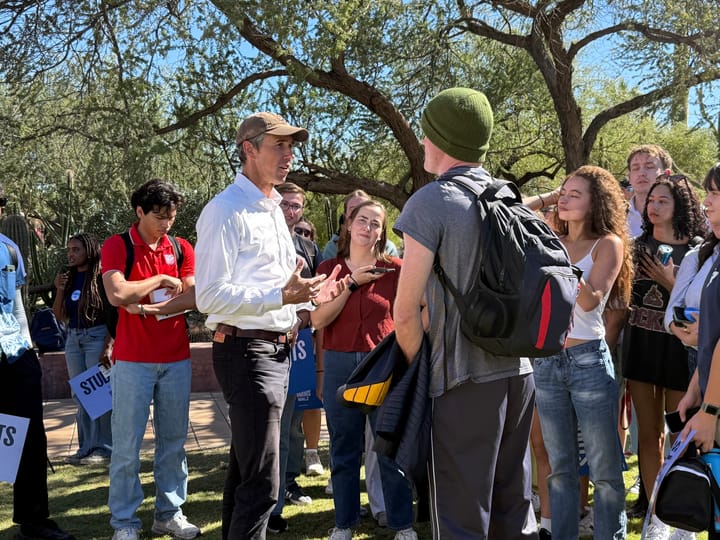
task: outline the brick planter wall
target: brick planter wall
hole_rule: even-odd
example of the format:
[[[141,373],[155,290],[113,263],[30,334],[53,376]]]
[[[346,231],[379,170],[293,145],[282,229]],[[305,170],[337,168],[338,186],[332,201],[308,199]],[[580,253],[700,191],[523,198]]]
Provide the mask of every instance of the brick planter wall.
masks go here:
[[[71,398],[65,357],[63,352],[54,353],[46,353],[40,356],[40,363],[43,370],[42,387],[44,400]],[[212,361],[212,343],[190,343],[192,367],[192,375],[191,392],[211,392],[220,391],[214,372]]]

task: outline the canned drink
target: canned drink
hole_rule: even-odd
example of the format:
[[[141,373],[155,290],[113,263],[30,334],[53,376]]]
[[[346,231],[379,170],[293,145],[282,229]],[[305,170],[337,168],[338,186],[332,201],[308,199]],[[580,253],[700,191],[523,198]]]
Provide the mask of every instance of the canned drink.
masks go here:
[[[667,265],[671,258],[672,253],[673,249],[670,245],[662,244],[658,246],[656,254],[657,259],[659,260],[662,265]]]

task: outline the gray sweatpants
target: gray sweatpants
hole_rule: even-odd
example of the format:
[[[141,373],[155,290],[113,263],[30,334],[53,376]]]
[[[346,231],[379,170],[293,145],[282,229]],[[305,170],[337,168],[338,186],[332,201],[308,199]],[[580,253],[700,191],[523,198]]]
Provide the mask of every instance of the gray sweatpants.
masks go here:
[[[537,526],[531,503],[531,461],[528,443],[535,396],[533,375],[524,375],[483,383],[467,382],[434,399],[432,407],[432,447],[429,467],[432,527],[434,540],[537,539]]]

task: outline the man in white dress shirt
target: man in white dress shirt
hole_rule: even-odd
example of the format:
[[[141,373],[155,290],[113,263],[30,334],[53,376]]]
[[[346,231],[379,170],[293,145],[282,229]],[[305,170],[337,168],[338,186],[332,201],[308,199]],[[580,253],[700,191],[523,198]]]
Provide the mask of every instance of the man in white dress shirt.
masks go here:
[[[310,306],[330,301],[346,288],[346,280],[335,281],[339,266],[327,277],[301,278],[303,262],[299,261],[280,206],[282,198],[274,187],[284,182],[292,164],[294,145],[308,139],[308,130],[292,126],[276,114],[264,112],[247,116],[240,125],[236,138],[242,169],[233,183],[211,200],[204,209],[197,223],[196,270],[196,298],[198,310],[208,314],[207,325],[214,331],[213,356],[215,372],[229,406],[232,440],[222,506],[222,539],[264,539],[269,516],[278,499],[280,419],[285,400],[289,370],[289,352],[298,328],[308,326]]]

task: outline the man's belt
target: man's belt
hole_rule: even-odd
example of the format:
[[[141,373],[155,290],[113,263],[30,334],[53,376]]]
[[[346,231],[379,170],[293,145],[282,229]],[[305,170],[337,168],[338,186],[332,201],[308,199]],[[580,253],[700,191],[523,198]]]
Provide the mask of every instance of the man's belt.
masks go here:
[[[221,323],[217,325],[215,332],[229,337],[248,339],[258,339],[272,342],[280,344],[286,344],[290,342],[292,336],[292,332],[287,332],[287,333],[263,330],[255,329],[243,329]],[[215,341],[224,341],[215,339]]]

